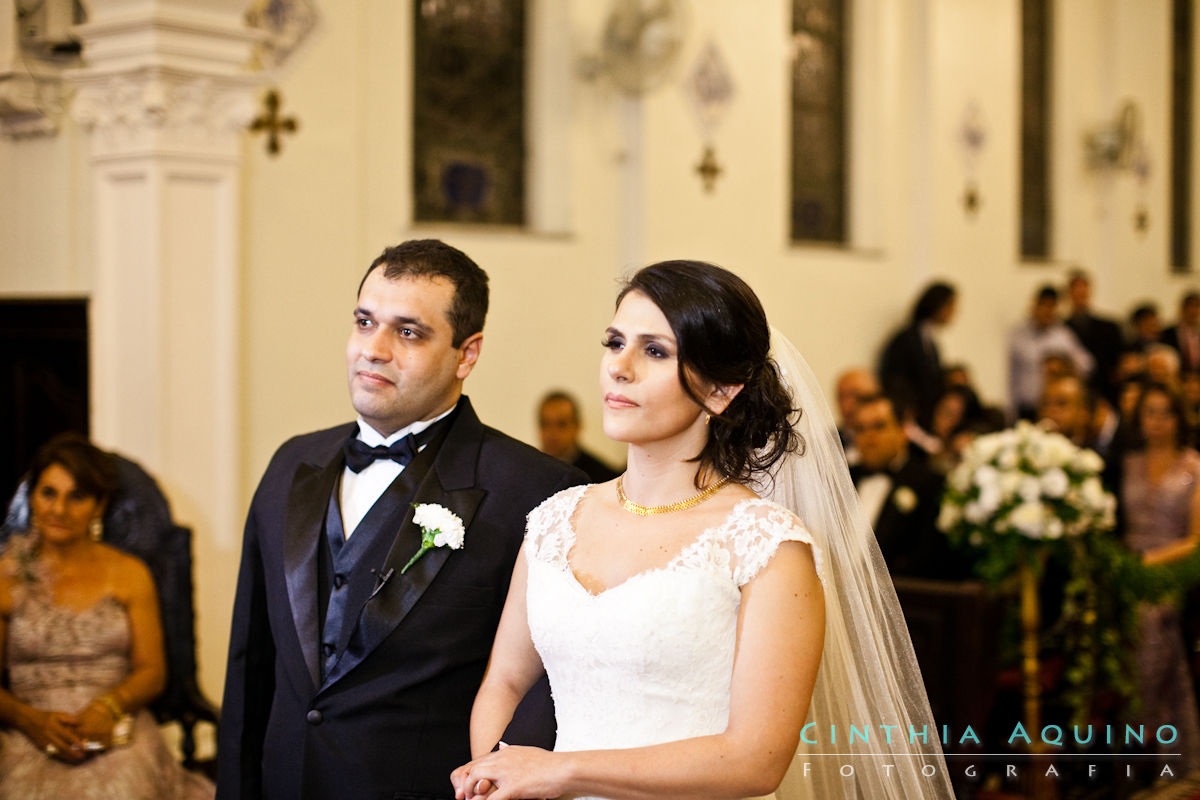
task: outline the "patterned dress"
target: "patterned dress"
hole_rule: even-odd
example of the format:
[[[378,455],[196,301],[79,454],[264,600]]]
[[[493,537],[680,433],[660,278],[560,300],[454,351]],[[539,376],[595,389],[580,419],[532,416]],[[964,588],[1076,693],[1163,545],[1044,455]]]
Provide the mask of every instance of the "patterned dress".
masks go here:
[[[1137,646],[1138,688],[1142,705],[1135,721],[1145,725],[1147,741],[1154,741],[1154,733],[1160,725],[1172,725],[1178,730],[1178,740],[1160,747],[1161,751],[1182,754],[1183,771],[1200,770],[1200,724],[1178,606],[1174,604],[1148,605],[1139,606],[1139,641]],[[1189,532],[1192,498],[1200,481],[1200,454],[1190,449],[1185,451],[1157,483],[1150,481],[1146,456],[1139,452],[1126,457],[1120,498],[1126,519],[1125,542],[1136,552],[1143,553],[1185,538]],[[1180,759],[1172,759],[1166,763],[1175,768]]]
[[[9,689],[17,698],[39,709],[75,712],[83,709],[98,695],[123,681],[130,668],[131,630],[127,609],[110,595],[80,612],[53,604],[41,581],[19,582],[14,586],[13,609],[8,620],[5,660],[9,673]],[[82,800],[201,800],[214,797],[214,786],[203,777],[185,770],[168,750],[150,713],[143,709],[136,714],[130,743],[98,754],[77,766],[44,755],[21,731],[0,728],[0,800],[30,800],[34,798],[78,798]]]

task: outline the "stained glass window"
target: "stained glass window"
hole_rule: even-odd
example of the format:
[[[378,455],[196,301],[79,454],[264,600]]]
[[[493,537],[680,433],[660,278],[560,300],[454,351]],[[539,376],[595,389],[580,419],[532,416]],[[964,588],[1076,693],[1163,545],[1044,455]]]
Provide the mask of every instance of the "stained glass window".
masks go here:
[[[797,240],[841,243],[847,241],[847,123],[846,119],[847,43],[845,0],[792,0],[792,109],[791,238]]]
[[[1050,161],[1049,157],[1051,122],[1052,3],[1041,0],[1021,0],[1021,65],[1020,218],[1020,253],[1023,258],[1045,259],[1050,257],[1051,212]]]
[[[504,225],[525,224],[526,170],[525,116],[525,0],[415,0],[414,7],[413,182],[415,221],[463,222]]]

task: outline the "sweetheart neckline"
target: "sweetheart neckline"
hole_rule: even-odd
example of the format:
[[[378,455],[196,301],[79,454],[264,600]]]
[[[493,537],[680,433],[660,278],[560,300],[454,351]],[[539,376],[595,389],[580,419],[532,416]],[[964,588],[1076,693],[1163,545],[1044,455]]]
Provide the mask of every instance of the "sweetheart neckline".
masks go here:
[[[762,497],[748,497],[738,501],[724,518],[719,522],[703,529],[695,538],[685,545],[665,564],[640,570],[605,588],[598,592],[591,591],[582,583],[570,561],[570,553],[577,542],[577,532],[575,528],[574,518],[579,505],[590,486],[583,486],[566,516],[565,527],[567,534],[565,545],[562,554],[563,570],[570,578],[572,583],[591,598],[598,599],[640,577],[669,571],[692,550],[705,543],[710,536],[725,527],[745,505],[753,503],[770,503]]]

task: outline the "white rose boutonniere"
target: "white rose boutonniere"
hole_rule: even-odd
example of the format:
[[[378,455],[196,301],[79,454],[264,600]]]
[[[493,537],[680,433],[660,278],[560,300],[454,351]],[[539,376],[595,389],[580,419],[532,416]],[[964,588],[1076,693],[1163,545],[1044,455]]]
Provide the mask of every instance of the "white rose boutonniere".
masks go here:
[[[916,507],[918,503],[918,498],[914,490],[907,486],[899,486],[893,493],[893,501],[898,510],[902,513],[907,514],[913,511]]]
[[[420,548],[402,569],[402,574],[429,550],[435,547],[447,547],[457,550],[464,546],[465,530],[462,520],[447,508],[437,504],[414,504],[414,522],[422,529],[422,539]]]

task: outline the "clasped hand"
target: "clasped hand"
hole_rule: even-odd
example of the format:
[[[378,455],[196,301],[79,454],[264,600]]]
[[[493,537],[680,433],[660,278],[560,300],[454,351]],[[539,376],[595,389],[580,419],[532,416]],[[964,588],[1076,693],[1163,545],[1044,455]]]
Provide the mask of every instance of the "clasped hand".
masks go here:
[[[89,706],[77,714],[52,711],[38,711],[26,734],[36,746],[52,757],[70,763],[80,763],[99,751],[107,749],[111,744],[114,721],[104,710]]]
[[[453,771],[451,778],[457,800],[527,800],[541,798],[556,798],[564,793],[560,755],[537,747],[509,746],[501,742],[500,749],[475,759]]]

